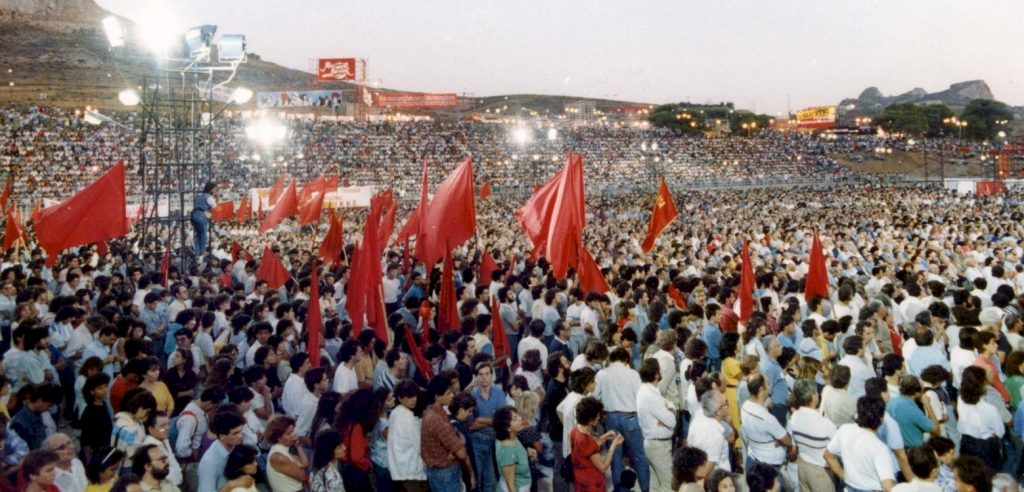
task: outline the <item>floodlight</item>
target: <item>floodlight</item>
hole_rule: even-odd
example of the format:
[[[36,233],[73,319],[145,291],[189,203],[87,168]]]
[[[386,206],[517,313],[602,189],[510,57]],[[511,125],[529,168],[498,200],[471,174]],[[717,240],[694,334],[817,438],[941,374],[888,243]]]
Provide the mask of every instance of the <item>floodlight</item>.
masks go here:
[[[513,130],[512,136],[514,141],[518,144],[523,145],[529,142],[531,138],[529,130],[523,127],[518,127]]]
[[[243,87],[237,87],[232,93],[230,98],[230,102],[240,105],[244,104],[250,100],[253,95],[253,91],[247,88]]]
[[[240,34],[226,34],[221,36],[218,46],[218,60],[222,62],[246,61],[246,43],[245,36]]]
[[[250,125],[246,129],[246,134],[248,138],[266,146],[271,145],[285,138],[287,134],[287,128],[279,122],[265,118],[257,121]]]
[[[185,54],[190,58],[208,62],[211,43],[218,26],[210,25],[201,25],[203,26],[194,27],[185,32],[184,41],[187,51]]]
[[[133,89],[126,89],[119,92],[118,96],[118,100],[125,106],[135,106],[139,104],[140,100],[139,94]]]
[[[552,141],[556,140],[558,136],[558,132],[557,129],[553,128],[549,128],[547,132],[547,139],[551,141]]]
[[[115,16],[107,16],[102,22],[104,30],[111,48],[116,48],[124,45],[124,30],[119,19]]]

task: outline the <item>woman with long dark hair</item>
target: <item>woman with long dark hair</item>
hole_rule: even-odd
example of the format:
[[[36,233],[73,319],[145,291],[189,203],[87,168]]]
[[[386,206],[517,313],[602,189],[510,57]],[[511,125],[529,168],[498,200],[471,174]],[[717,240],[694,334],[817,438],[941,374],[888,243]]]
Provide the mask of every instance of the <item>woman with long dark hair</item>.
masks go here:
[[[342,406],[335,425],[340,432],[347,450],[347,454],[342,460],[342,474],[344,485],[347,490],[372,490],[370,478],[373,471],[373,465],[370,460],[370,444],[369,437],[379,417],[379,412],[375,412],[374,397],[372,390],[364,388],[354,392]]]
[[[316,434],[314,438],[314,451],[312,464],[311,487],[311,492],[336,492],[345,490],[340,470],[341,461],[345,458],[347,451],[340,432],[333,430],[325,430]]]
[[[177,415],[182,410],[197,396],[196,391],[199,380],[194,370],[194,364],[191,350],[178,349],[170,355],[167,370],[162,378],[174,399],[174,410],[173,415]]]
[[[312,439],[311,445],[314,450],[317,447],[316,442],[320,432],[330,429],[337,418],[338,413],[342,402],[342,398],[341,394],[333,391],[327,391],[321,395],[316,412],[313,418],[310,429],[310,435]]]

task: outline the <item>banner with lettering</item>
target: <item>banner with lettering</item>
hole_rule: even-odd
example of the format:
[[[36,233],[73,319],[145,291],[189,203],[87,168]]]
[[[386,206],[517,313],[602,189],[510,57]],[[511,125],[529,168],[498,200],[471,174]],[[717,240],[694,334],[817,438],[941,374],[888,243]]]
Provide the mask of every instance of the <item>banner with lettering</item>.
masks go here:
[[[378,92],[373,95],[375,108],[384,109],[413,109],[436,108],[455,108],[458,104],[458,96],[454,93],[440,93],[436,94],[420,93],[390,93]]]
[[[355,80],[356,72],[356,58],[322,58],[318,59],[317,70],[317,77],[318,81],[351,81]]]

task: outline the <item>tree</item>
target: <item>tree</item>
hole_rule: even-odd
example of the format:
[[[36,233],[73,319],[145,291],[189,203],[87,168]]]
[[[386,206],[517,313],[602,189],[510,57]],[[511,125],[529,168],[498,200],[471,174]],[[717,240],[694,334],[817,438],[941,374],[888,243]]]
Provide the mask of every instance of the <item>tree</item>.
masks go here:
[[[879,116],[875,118],[875,122],[882,128],[891,133],[902,133],[911,136],[921,136],[927,131],[929,127],[926,115],[922,108],[912,103],[900,103],[887,106]]]
[[[929,105],[921,106],[927,121],[928,129],[925,136],[931,138],[939,137],[945,133],[944,120],[955,116],[955,112],[949,107],[943,104],[931,104]]]
[[[961,114],[960,119],[967,122],[964,132],[967,137],[979,140],[989,140],[995,138],[996,134],[1004,127],[1003,121],[1012,121],[1014,117],[1013,113],[1005,103],[998,101],[982,99],[976,99],[969,102]]]

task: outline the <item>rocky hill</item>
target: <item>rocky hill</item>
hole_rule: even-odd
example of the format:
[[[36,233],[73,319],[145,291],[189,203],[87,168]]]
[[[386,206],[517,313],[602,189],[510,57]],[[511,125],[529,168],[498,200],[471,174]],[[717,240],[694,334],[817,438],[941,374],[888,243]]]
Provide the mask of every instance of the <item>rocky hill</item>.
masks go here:
[[[869,115],[877,114],[890,104],[903,103],[926,104],[944,104],[957,110],[961,109],[970,101],[974,99],[994,99],[991,90],[983,80],[975,80],[952,84],[947,90],[930,94],[922,88],[915,88],[905,93],[893,96],[884,96],[877,87],[870,87],[866,89],[855,99],[843,99],[839,104],[844,107],[853,106],[853,113]]]

